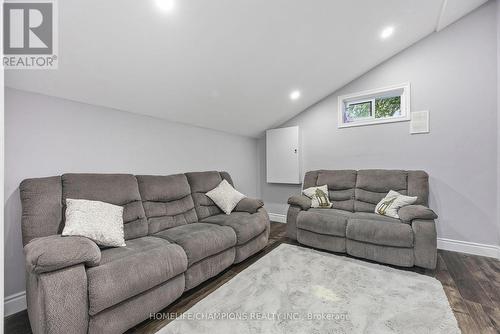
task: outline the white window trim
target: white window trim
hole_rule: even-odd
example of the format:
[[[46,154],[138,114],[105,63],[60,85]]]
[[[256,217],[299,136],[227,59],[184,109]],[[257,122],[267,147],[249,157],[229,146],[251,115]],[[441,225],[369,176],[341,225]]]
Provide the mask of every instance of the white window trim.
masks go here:
[[[370,102],[372,107],[371,112],[372,116],[360,118],[359,116],[358,121],[371,120],[373,119],[375,110],[374,109],[375,98],[369,98],[365,99],[361,98],[362,99],[356,99],[356,100],[351,102],[347,102],[348,105],[353,104],[363,104],[369,102]],[[345,106],[345,103],[342,105]]]
[[[352,127],[396,122],[409,121],[410,119],[410,83],[408,82],[402,84],[394,85],[381,88],[344,95],[338,97],[338,128]],[[349,123],[344,123],[345,100],[357,100],[361,101],[364,99],[368,101],[373,99],[373,95],[376,95],[395,90],[400,90],[400,89],[404,90],[401,96],[401,116],[388,118],[376,119],[371,118]],[[376,113],[374,109],[372,113]]]

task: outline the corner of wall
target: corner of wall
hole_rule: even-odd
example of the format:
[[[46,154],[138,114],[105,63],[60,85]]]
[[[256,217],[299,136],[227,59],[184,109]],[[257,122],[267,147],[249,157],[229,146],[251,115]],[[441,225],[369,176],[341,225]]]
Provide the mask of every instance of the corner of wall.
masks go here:
[[[4,144],[5,140],[4,131],[4,72],[3,67],[0,71],[0,160],[2,163],[0,178],[0,186],[2,187],[2,191],[0,194],[0,202],[4,203],[4,165]],[[0,250],[0,273],[1,277],[0,282],[0,297],[4,300],[4,267],[5,269],[4,263],[5,259],[4,252],[5,254],[4,241],[4,228],[5,224],[4,219],[4,204],[0,208]],[[0,302],[0,314],[4,314],[4,304]],[[0,43],[4,44],[2,40],[3,33],[2,28],[0,28]],[[3,329],[4,327],[3,315],[0,320],[0,328]],[[0,16],[3,17],[3,8],[0,8]]]
[[[497,65],[496,63],[497,69],[497,210],[498,232],[498,244],[500,248],[500,66],[499,62],[500,56],[500,0],[496,0],[497,10]]]
[[[262,199],[262,192],[263,172],[261,168],[262,161],[264,158],[262,151],[261,146],[262,137],[259,137],[255,139],[256,152],[256,160],[255,164],[256,172],[256,197],[260,199]]]

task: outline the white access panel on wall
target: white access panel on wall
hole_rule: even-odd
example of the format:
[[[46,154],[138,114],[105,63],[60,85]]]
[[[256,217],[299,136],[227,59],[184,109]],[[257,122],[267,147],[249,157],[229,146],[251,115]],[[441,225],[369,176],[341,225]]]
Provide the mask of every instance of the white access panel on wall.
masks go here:
[[[300,176],[299,143],[299,129],[298,125],[293,127],[290,127],[266,130],[266,158],[267,182],[271,183],[301,184]]]

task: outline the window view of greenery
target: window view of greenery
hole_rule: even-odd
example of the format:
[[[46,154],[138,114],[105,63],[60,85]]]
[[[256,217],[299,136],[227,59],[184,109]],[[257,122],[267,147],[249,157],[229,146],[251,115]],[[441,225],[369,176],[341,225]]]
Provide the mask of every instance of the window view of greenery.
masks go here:
[[[391,97],[379,98],[375,99],[375,118],[384,118],[396,116],[401,116],[401,99],[400,95],[395,97]]]
[[[372,115],[372,103],[371,101],[367,101],[365,102],[357,103],[348,105],[345,111],[345,122],[351,122],[357,120],[355,119],[371,117]]]

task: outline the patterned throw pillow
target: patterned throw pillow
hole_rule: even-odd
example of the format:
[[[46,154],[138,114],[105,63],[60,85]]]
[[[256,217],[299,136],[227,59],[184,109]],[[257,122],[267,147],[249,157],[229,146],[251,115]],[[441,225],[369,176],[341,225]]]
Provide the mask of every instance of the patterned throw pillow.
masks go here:
[[[303,190],[303,194],[311,199],[311,207],[314,208],[331,208],[333,204],[330,202],[328,193],[328,189],[327,185],[322,185],[324,186],[312,187]]]
[[[237,191],[224,179],[217,187],[213,189],[206,193],[206,196],[213,200],[216,205],[225,213],[229,215],[239,202],[246,196],[241,193]]]
[[[99,201],[95,201],[79,199],[66,199],[65,226],[62,232],[62,236],[79,236],[86,237],[92,240],[99,246],[114,247],[121,247],[126,246],[124,238],[123,207]]]
[[[376,205],[375,212],[377,214],[399,219],[398,211],[401,207],[413,204],[417,201],[417,197],[407,196],[402,195],[395,191],[392,190]]]

